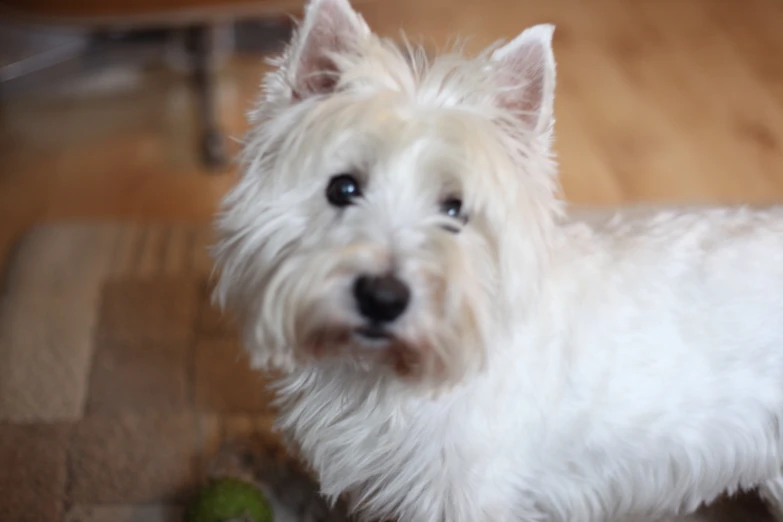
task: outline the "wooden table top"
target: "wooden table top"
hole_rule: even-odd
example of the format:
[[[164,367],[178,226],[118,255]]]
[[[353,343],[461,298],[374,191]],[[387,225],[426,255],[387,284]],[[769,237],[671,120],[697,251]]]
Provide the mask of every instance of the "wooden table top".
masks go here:
[[[40,23],[75,24],[81,25],[108,24],[183,25],[207,20],[214,21],[263,16],[301,16],[305,0],[114,0],[110,1],[100,0],[0,0],[0,15],[6,14],[21,20]],[[369,0],[354,0],[352,4],[359,5]]]

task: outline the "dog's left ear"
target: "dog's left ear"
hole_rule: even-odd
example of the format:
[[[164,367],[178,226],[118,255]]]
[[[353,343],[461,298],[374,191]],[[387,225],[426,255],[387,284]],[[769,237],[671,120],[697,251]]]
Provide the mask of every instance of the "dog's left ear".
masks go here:
[[[292,100],[300,100],[312,95],[328,93],[338,81],[338,67],[334,60],[335,56],[356,51],[364,38],[370,34],[369,28],[360,15],[354,11],[348,0],[311,0],[306,9],[304,19],[285,57],[286,67],[286,82],[291,90]]]
[[[553,110],[555,83],[555,62],[552,47],[552,38],[555,27],[550,24],[540,24],[527,29],[509,43],[495,51],[492,56],[501,87],[498,102],[502,106],[517,113],[529,128],[536,133],[546,132],[551,128],[553,121]]]

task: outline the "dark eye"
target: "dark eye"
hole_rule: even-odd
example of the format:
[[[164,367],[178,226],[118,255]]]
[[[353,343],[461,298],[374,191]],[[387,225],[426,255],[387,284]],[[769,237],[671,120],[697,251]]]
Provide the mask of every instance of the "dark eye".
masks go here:
[[[353,204],[354,199],[361,196],[361,190],[358,182],[355,177],[349,174],[341,174],[332,177],[329,181],[326,191],[326,196],[330,204],[337,207],[344,207]]]
[[[462,219],[462,200],[455,198],[448,198],[441,203],[441,212],[450,217],[456,219]]]

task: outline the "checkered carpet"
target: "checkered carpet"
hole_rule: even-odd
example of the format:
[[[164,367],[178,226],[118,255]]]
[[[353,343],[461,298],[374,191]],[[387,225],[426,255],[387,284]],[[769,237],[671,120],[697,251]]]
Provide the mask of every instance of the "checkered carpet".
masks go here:
[[[260,374],[250,371],[231,324],[209,304],[208,275],[211,267],[207,251],[209,230],[198,226],[133,226],[116,224],[50,226],[34,230],[21,241],[13,255],[0,302],[0,522],[34,521],[105,522],[168,522],[182,519],[183,507],[209,473],[245,474],[286,486],[279,493],[298,506],[314,506],[315,487],[286,456],[270,428],[274,416]],[[327,516],[310,513],[306,520],[327,520]]]
[[[71,224],[36,228],[21,240],[11,260],[0,300],[0,521],[83,522],[168,522],[182,519],[182,507],[209,473],[249,474],[281,486],[277,491],[288,502],[324,511],[314,492],[315,486],[290,461],[270,431],[273,414],[259,374],[249,370],[230,321],[222,317],[209,305],[209,229],[199,226],[150,226],[119,224]],[[766,516],[754,501],[742,501],[720,506],[711,520],[764,521]],[[297,520],[344,520],[340,514],[311,513]]]

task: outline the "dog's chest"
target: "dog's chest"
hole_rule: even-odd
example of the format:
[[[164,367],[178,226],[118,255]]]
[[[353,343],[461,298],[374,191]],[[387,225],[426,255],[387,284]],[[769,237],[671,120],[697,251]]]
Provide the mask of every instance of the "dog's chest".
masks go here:
[[[494,430],[479,418],[474,419],[451,402],[392,397],[377,388],[358,389],[358,384],[342,379],[322,379],[309,379],[305,393],[301,393],[282,410],[281,425],[319,476],[323,492],[330,497],[346,495],[373,518],[396,517],[400,519],[429,521],[506,520],[509,512],[509,501],[516,495],[511,489],[511,462]]]

